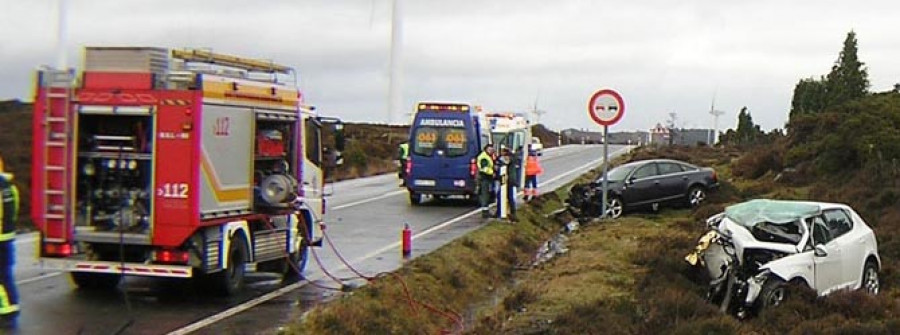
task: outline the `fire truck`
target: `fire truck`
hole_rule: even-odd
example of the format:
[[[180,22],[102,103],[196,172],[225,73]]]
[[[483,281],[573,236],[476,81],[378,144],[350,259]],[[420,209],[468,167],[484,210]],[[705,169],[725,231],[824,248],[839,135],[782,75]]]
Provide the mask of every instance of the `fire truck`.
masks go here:
[[[33,124],[32,218],[40,232],[40,259],[46,267],[66,271],[79,288],[115,288],[123,276],[199,278],[227,296],[241,290],[246,271],[281,272],[289,278],[304,268],[309,246],[321,246],[323,216],[326,210],[324,183],[328,169],[339,164],[338,152],[343,149],[342,125],[338,119],[321,117],[305,103],[292,68],[264,60],[245,58],[201,50],[136,47],[87,47],[82,72],[44,68],[37,72]],[[323,134],[333,132],[331,147],[323,146]]]

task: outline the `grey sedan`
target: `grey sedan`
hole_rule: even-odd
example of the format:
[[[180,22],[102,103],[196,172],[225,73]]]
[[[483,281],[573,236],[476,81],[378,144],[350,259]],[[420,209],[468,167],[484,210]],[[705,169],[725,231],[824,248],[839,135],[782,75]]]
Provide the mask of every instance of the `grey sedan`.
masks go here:
[[[652,159],[632,162],[618,166],[608,171],[608,196],[607,217],[618,218],[627,210],[642,207],[648,207],[656,211],[660,205],[678,203],[693,207],[697,206],[706,199],[707,192],[718,187],[718,181],[716,173],[712,168],[700,167],[681,161],[666,159]],[[580,216],[594,216],[601,211],[603,175],[588,185],[577,185],[570,190],[569,207]]]

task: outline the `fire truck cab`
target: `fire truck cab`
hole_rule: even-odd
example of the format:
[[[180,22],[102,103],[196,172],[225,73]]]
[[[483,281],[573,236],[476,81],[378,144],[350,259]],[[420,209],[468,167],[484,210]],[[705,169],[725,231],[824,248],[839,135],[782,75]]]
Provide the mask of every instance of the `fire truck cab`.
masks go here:
[[[281,272],[289,277],[299,274],[306,264],[308,247],[321,245],[323,216],[325,211],[324,185],[326,169],[340,160],[324,154],[323,133],[334,127],[332,153],[343,150],[340,119],[320,117],[303,99],[292,68],[266,61],[225,55],[205,50],[174,50],[139,47],[87,47],[83,71],[43,69],[37,73],[33,126],[32,218],[40,232],[40,256],[45,266],[71,272],[72,279],[81,288],[113,288],[124,275],[205,279],[222,294],[231,294],[242,288],[245,271]]]

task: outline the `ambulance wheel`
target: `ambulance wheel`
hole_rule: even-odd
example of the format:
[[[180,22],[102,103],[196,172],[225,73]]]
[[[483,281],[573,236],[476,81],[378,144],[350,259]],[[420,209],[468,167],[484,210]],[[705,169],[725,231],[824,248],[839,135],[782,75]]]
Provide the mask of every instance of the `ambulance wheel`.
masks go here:
[[[245,267],[247,260],[247,255],[246,244],[243,235],[235,235],[231,240],[228,252],[228,263],[226,268],[218,272],[212,274],[211,279],[215,289],[220,294],[226,296],[234,295],[242,289],[244,284]]]
[[[72,280],[80,289],[87,290],[107,290],[116,288],[119,284],[122,276],[118,274],[97,273],[83,272],[72,272],[70,275]]]
[[[422,194],[413,192],[409,192],[409,200],[412,205],[417,205],[421,204],[423,196]]]

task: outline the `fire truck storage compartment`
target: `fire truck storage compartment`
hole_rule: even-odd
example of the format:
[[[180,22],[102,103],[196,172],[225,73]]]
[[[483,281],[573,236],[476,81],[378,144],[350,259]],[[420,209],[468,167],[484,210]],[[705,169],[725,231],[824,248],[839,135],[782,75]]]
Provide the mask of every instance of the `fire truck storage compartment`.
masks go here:
[[[102,114],[85,114],[83,110],[79,116],[76,176],[76,225],[92,227],[98,232],[109,231],[143,234],[149,233],[149,229],[152,170],[152,150],[153,118],[149,112],[124,115]]]
[[[287,208],[297,188],[296,173],[296,168],[288,157],[292,157],[296,149],[293,144],[295,140],[296,118],[289,118],[279,119],[265,113],[258,113],[257,122],[256,144],[254,164],[254,194],[256,209],[263,211],[267,209],[280,209]]]

